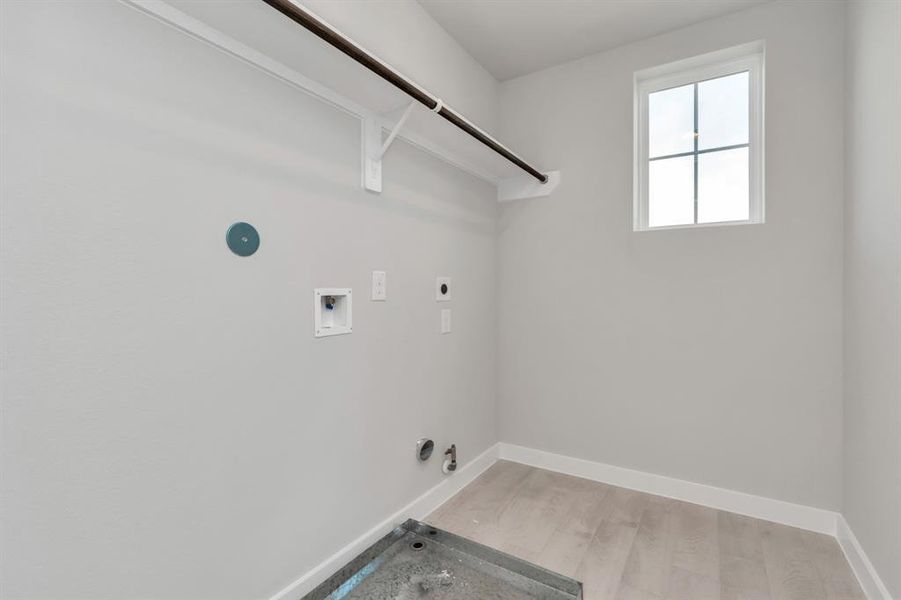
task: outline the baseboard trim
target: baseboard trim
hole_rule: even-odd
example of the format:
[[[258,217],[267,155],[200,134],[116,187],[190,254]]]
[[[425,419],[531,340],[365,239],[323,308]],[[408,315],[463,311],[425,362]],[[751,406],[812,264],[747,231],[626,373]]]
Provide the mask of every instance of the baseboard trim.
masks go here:
[[[868,600],[894,600],[864,551],[843,515],[838,515],[836,538],[859,582]]]
[[[680,500],[830,535],[835,536],[838,513],[827,510],[811,507],[712,486],[552,453],[507,443],[500,443],[500,459],[521,463],[634,490]]]
[[[417,498],[379,523],[271,597],[270,600],[296,600],[313,589],[352,559],[399,524],[408,518],[422,519],[466,486],[498,460],[500,446],[496,443],[481,454],[458,469],[453,475],[446,478]]]

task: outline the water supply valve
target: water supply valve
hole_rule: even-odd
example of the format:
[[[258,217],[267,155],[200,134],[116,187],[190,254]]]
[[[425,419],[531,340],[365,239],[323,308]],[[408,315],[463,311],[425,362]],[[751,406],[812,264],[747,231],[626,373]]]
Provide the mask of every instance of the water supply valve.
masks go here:
[[[448,474],[455,471],[457,467],[456,445],[452,444],[450,448],[445,451],[445,459],[443,463],[442,468],[443,473]]]

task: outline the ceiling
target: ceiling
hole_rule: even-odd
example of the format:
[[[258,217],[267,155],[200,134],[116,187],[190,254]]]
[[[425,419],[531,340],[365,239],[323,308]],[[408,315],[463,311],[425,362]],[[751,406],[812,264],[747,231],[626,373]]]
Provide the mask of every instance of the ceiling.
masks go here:
[[[478,62],[501,81],[719,16],[735,12],[769,0],[496,0],[471,1],[450,0],[417,0]]]

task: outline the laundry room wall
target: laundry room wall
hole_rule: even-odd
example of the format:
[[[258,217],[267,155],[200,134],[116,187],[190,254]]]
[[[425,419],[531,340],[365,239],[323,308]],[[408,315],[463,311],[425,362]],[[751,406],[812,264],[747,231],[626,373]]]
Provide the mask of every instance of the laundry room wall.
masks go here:
[[[364,192],[360,185],[360,121],[120,2],[2,3],[2,203],[0,211],[2,366],[2,497],[4,598],[267,598],[445,478],[438,457],[421,466],[413,456],[417,437],[431,436],[441,449],[456,442],[463,465],[495,443],[495,188],[399,140],[385,157],[383,194]],[[434,54],[414,36],[382,47],[374,36],[361,40],[418,79],[476,117],[493,118],[495,83],[446,37],[428,39]],[[353,334],[319,339],[313,338],[313,287],[353,288]],[[225,245],[225,230],[236,221],[250,221],[261,234],[260,250],[248,259],[234,256]],[[434,281],[439,274],[453,277],[453,333],[440,336]],[[387,303],[368,300],[372,270],[387,271]],[[417,21],[418,4],[385,3],[394,17]],[[401,52],[437,69],[427,72],[391,53]]]
[[[901,3],[868,0],[847,3],[847,112],[844,308],[845,321],[843,514],[892,597],[901,598],[901,435],[901,235],[901,127],[897,109],[901,102],[901,73],[897,67],[901,51]]]
[[[765,4],[502,83],[502,136],[547,169],[560,169],[563,181],[552,197],[504,206],[499,223],[499,413],[500,441],[820,508],[839,509],[841,501],[842,400],[843,13],[842,2],[777,2]],[[633,75],[635,71],[758,40],[766,44],[766,224],[632,232]]]

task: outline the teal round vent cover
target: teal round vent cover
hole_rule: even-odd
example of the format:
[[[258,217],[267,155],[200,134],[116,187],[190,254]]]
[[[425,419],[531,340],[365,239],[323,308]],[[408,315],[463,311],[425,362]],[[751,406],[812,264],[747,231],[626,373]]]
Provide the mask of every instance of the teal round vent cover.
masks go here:
[[[234,254],[244,257],[249,256],[255,253],[259,247],[260,243],[260,238],[256,229],[248,223],[243,222],[239,222],[232,225],[227,232],[226,239],[228,246]]]

